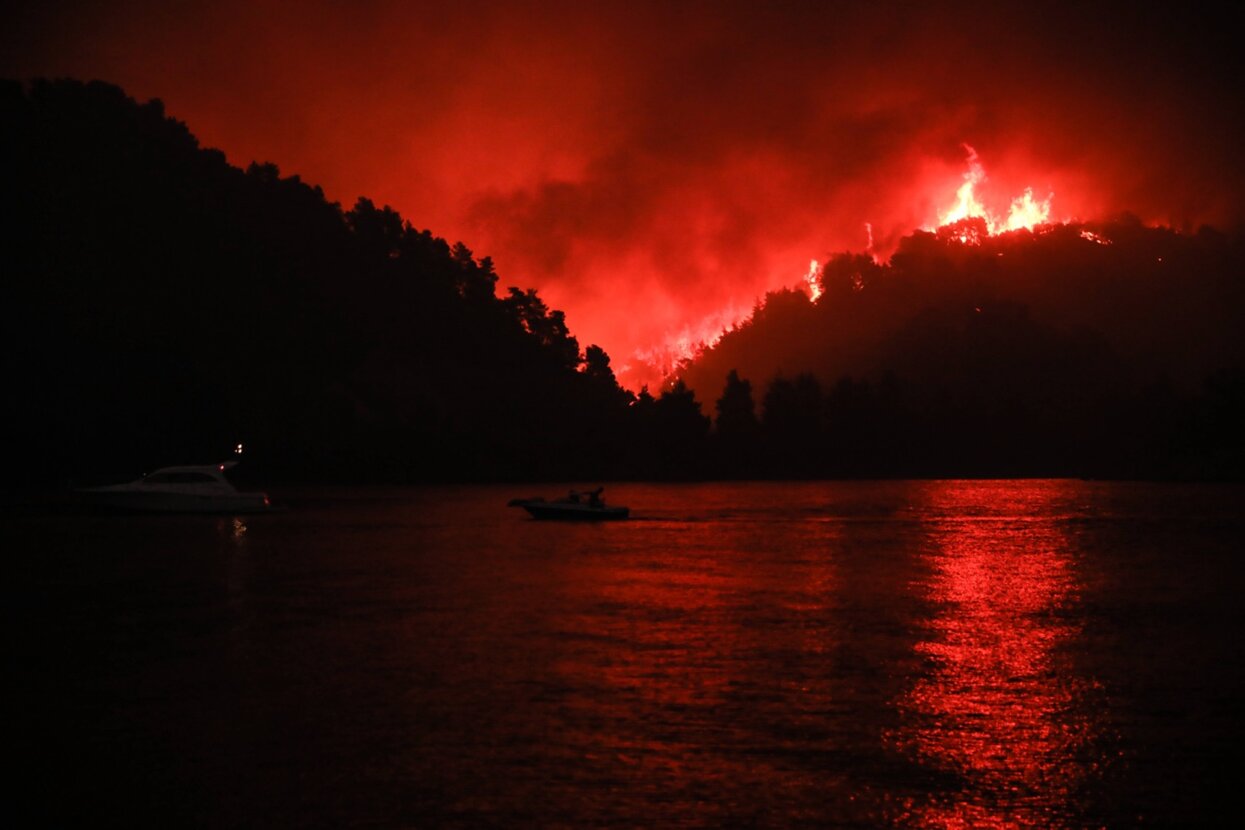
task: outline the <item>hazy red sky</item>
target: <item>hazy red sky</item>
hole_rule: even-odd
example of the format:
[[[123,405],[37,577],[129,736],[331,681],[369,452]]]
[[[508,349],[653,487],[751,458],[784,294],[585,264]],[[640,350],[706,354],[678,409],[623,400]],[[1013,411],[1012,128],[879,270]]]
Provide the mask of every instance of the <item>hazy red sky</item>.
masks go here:
[[[222,148],[236,165],[267,159],[315,184],[348,207],[361,194],[395,207],[415,225],[494,257],[504,283],[535,287],[567,316],[581,343],[603,344],[619,367],[638,363],[635,354],[747,310],[765,289],[798,282],[813,257],[867,246],[866,222],[882,251],[950,203],[966,166],[963,143],[974,145],[990,177],[982,193],[1001,206],[1028,186],[1053,197],[1053,219],[1088,218],[1128,210],[1153,223],[1240,225],[1243,211],[1237,26],[1215,11],[1148,11],[1139,4],[934,4],[547,2],[84,2],[18,10],[5,31],[1,72],[9,77],[66,76],[112,80],[140,99],[158,97],[208,145]]]

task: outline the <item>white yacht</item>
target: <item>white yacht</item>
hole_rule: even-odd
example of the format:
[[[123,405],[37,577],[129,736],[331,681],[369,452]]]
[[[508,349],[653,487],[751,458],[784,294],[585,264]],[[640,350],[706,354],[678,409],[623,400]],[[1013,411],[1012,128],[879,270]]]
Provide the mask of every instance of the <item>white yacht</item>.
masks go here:
[[[137,511],[199,513],[243,513],[262,512],[271,509],[269,497],[264,492],[240,492],[225,476],[225,471],[235,466],[237,462],[229,461],[211,465],[177,466],[158,469],[132,482],[106,486],[80,489],[76,492],[86,504],[101,507]]]

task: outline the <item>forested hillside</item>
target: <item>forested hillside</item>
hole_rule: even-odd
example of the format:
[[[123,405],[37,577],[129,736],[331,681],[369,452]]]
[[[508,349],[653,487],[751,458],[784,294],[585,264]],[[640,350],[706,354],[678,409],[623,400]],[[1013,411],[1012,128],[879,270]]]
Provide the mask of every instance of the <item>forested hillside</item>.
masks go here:
[[[495,272],[492,262],[360,197],[348,211],[273,164],[232,167],[153,101],[139,104],[114,85],[63,80],[0,84],[0,168],[10,209],[2,227],[4,399],[0,419],[9,448],[5,488],[61,485],[133,475],[159,465],[220,460],[240,441],[252,475],[270,481],[426,481],[642,478],[1076,475],[1122,477],[1236,478],[1245,470],[1241,423],[1245,421],[1244,259],[1239,235],[1150,228],[1130,217],[991,237],[971,220],[935,233],[915,232],[886,263],[849,252],[832,258],[820,274],[820,299],[789,290],[764,297],[751,318],[690,364],[657,395],[619,388],[604,349],[579,345],[562,313]]]
[[[63,480],[142,471],[154,465],[217,459],[243,441],[251,467],[272,476],[313,479],[435,480],[568,475],[614,471],[621,463],[620,419],[632,397],[617,386],[602,349],[581,349],[562,318],[530,290],[500,289],[491,261],[412,226],[395,212],[361,197],[349,211],[327,201],[320,190],[265,163],[238,170],[217,151],[202,148],[185,125],[166,116],[160,101],[139,104],[110,84],[55,81],[0,86],[3,174],[10,211],[3,225],[5,425],[9,446],[8,477]]]

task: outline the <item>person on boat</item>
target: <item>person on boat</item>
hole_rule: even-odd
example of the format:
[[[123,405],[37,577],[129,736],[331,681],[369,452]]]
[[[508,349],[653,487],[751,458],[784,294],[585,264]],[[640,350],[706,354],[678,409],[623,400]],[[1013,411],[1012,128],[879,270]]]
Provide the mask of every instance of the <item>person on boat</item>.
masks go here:
[[[603,500],[601,497],[604,487],[598,487],[597,489],[589,493],[589,505],[595,508],[603,506]]]

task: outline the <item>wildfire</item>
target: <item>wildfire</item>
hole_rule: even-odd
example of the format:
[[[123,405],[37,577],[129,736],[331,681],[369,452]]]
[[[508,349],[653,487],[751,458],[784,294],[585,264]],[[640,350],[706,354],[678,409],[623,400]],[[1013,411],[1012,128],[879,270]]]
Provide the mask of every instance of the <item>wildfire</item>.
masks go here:
[[[803,278],[807,285],[810,302],[816,303],[822,294],[823,290],[820,283],[819,274],[820,269],[818,260],[812,258],[807,275]]]
[[[1006,217],[997,215],[984,205],[978,196],[977,189],[988,178],[974,148],[965,144],[968,155],[969,170],[963,174],[964,182],[957,190],[955,203],[947,210],[938,214],[938,227],[950,225],[969,218],[979,218],[985,221],[988,234],[992,235],[1022,229],[1032,229],[1049,221],[1053,193],[1042,200],[1036,200],[1031,188],[1026,188],[1023,194],[1012,200]]]
[[[952,237],[966,244],[980,244],[980,223],[984,223],[986,235],[991,236],[1023,229],[1034,230],[1050,222],[1053,193],[1040,200],[1029,186],[1011,201],[1005,213],[993,212],[982,199],[980,191],[988,177],[975,149],[966,143],[968,168],[950,206],[945,210],[937,212],[937,227],[926,227],[927,232],[953,225],[967,219],[981,220],[977,227],[951,228]],[[653,380],[659,383],[678,372],[680,365],[717,344],[724,335],[747,317],[751,310],[732,307],[710,315],[671,334],[660,345],[634,351],[635,363],[625,364],[619,371],[635,380]],[[810,303],[816,304],[824,293],[818,260],[812,259],[799,285],[807,294]],[[865,223],[867,243],[866,252],[877,264],[883,264],[885,258],[875,250],[873,224]],[[1086,231],[1082,236],[1100,244],[1111,242]],[[853,280],[853,288],[858,291],[865,286],[859,274]]]

